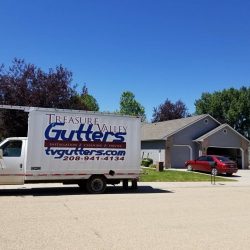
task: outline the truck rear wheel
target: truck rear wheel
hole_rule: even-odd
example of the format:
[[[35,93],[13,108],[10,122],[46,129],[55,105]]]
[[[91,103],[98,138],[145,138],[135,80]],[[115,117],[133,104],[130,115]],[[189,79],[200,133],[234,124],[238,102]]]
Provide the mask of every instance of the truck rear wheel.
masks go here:
[[[93,176],[89,179],[88,179],[86,187],[88,192],[92,194],[100,194],[104,192],[106,188],[106,183],[107,185],[106,179],[102,176]]]

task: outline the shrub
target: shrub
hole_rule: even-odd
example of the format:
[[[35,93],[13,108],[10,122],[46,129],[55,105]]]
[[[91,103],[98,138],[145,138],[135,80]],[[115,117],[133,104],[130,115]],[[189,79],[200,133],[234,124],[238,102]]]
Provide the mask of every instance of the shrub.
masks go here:
[[[152,164],[148,167],[153,168],[155,168],[156,170],[157,165],[156,164]]]
[[[149,167],[153,162],[153,159],[149,158],[146,158],[142,159],[141,165],[145,167]]]

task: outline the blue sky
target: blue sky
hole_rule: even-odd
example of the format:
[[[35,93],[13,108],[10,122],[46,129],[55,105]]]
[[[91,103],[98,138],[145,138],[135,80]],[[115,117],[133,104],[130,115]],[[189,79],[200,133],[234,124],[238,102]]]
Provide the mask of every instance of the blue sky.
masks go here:
[[[128,90],[133,92],[138,100],[145,108],[148,120],[151,120],[153,108],[164,102],[167,98],[174,102],[180,99],[185,103],[191,113],[195,111],[194,102],[201,97],[202,92],[212,92],[232,87],[250,86],[250,1],[236,0],[107,0],[39,0],[0,0],[0,62],[9,65],[14,57],[21,58],[40,67],[46,71],[60,64],[73,72],[73,82],[82,86],[86,83],[90,93],[97,99],[101,111],[113,111],[119,109],[119,100],[122,92]]]

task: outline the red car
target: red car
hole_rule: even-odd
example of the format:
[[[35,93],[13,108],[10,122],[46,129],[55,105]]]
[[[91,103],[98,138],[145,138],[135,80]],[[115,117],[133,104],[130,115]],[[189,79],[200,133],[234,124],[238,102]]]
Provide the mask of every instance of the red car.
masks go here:
[[[206,172],[212,173],[213,175],[224,174],[231,176],[232,174],[237,172],[238,170],[236,162],[233,161],[228,158],[223,156],[213,155],[204,155],[202,156],[201,156],[195,160],[190,160],[186,162],[185,163],[185,167],[186,165],[188,171],[196,170]]]

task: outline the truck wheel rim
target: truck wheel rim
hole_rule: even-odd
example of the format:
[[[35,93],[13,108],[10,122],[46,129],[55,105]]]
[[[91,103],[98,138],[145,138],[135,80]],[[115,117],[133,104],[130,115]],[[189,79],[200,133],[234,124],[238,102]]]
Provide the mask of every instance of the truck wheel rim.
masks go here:
[[[98,179],[94,179],[91,184],[92,191],[93,190],[97,192],[102,190],[104,185],[102,180]]]

